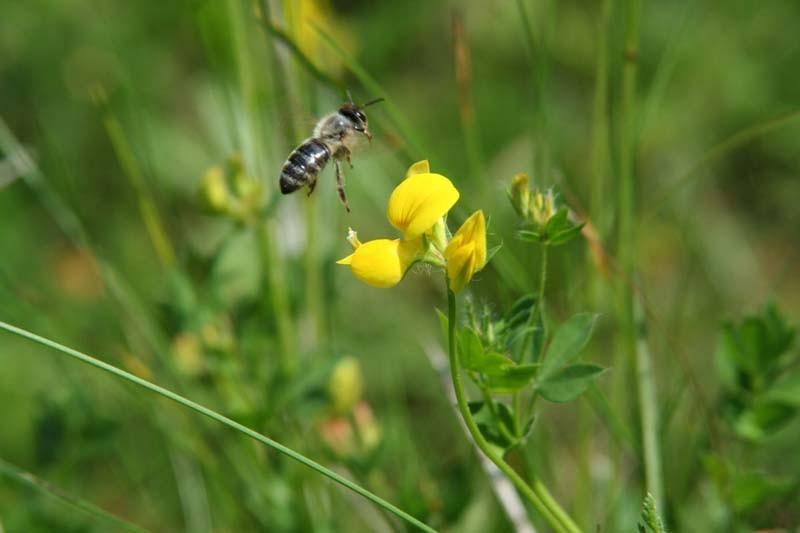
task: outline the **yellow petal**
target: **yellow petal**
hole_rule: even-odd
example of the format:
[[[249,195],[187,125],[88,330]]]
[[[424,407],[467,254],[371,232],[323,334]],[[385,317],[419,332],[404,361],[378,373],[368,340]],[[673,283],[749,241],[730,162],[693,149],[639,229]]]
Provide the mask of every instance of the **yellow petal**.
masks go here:
[[[430,173],[430,168],[428,160],[421,160],[411,165],[408,169],[404,179],[406,179],[414,175],[419,174],[426,173]]]
[[[448,277],[451,290],[458,293],[470,281],[475,272],[480,270],[486,264],[486,236],[485,219],[483,212],[479,210],[469,217],[462,225],[450,241],[444,253],[447,264]]]
[[[421,238],[414,241],[379,239],[361,244],[351,255],[336,262],[340,264],[349,265],[354,275],[363,282],[369,285],[380,288],[387,288],[395,286],[403,277],[406,271],[417,258],[417,254],[421,249]]]
[[[415,239],[420,236],[434,226],[438,219],[445,215],[458,199],[460,195],[450,180],[441,175],[432,173],[422,173],[411,175],[397,186],[390,197],[387,212],[388,219],[393,226],[402,231],[407,241]]]
[[[474,246],[471,244],[467,244],[453,251],[447,261],[447,272],[450,289],[456,293],[461,291],[470,281],[475,271],[475,261]]]

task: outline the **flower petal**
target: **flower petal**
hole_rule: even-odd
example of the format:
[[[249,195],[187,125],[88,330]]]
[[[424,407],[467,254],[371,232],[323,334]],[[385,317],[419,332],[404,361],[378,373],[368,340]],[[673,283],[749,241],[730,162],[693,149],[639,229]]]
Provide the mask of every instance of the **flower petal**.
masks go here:
[[[474,246],[470,243],[456,249],[450,256],[447,261],[447,272],[450,289],[455,293],[460,292],[470,281],[475,271],[475,262]]]
[[[404,179],[407,179],[412,176],[418,174],[426,173],[430,173],[430,166],[428,160],[421,160],[411,165],[408,169]]]
[[[403,232],[407,241],[417,238],[434,226],[437,220],[446,214],[459,198],[459,194],[451,181],[442,175],[431,173],[412,174],[397,186],[390,197],[387,212],[388,219],[392,225]]]
[[[421,249],[421,239],[410,241],[379,239],[361,244],[351,255],[336,262],[340,264],[349,265],[354,275],[363,282],[369,285],[380,288],[388,288],[394,286],[401,281],[407,270],[416,259],[418,253]]]
[[[474,273],[485,266],[487,253],[486,246],[486,236],[485,219],[483,212],[479,210],[469,217],[462,225],[450,241],[444,253],[447,264],[448,277],[451,290],[458,293],[470,281]]]

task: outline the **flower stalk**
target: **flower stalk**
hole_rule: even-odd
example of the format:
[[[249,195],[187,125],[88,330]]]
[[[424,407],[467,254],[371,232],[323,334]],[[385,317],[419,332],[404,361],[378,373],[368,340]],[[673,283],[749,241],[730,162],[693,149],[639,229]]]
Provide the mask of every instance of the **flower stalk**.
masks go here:
[[[582,531],[552,497],[540,481],[534,479],[533,486],[528,485],[515,470],[492,450],[490,445],[480,431],[469,409],[461,375],[459,356],[455,340],[455,330],[457,321],[456,308],[456,296],[448,284],[447,288],[448,300],[448,348],[451,376],[459,411],[472,437],[479,448],[508,478],[522,495],[540,514],[545,521],[558,533],[578,533]]]

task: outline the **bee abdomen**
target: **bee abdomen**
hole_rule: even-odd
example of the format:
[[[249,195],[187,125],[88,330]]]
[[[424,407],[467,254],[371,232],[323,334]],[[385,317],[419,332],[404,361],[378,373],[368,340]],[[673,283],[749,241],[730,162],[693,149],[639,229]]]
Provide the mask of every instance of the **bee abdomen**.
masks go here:
[[[280,189],[284,195],[295,191],[307,184],[314,181],[321,170],[331,157],[331,153],[325,144],[316,139],[309,139],[294,150],[283,165],[280,178]]]

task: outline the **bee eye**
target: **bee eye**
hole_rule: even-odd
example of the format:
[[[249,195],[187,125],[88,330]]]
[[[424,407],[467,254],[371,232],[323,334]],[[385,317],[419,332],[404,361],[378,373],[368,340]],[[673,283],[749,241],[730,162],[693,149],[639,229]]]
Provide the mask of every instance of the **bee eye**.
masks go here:
[[[363,122],[366,122],[366,115],[360,110],[356,112],[357,117]]]

